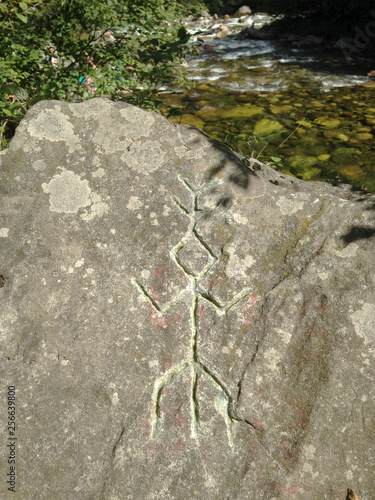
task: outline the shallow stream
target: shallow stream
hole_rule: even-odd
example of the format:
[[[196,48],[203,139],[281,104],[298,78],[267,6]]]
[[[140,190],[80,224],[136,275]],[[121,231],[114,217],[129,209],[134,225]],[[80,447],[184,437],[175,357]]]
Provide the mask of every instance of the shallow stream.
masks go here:
[[[339,49],[329,49],[322,44],[314,46],[288,41],[237,39],[238,33],[252,22],[258,28],[268,19],[265,15],[248,16],[244,24],[234,20],[211,22],[211,26],[203,27],[197,23],[188,25],[191,33],[201,30],[200,53],[188,59],[187,76],[194,84],[193,89],[176,94],[164,94],[163,112],[172,106],[180,107],[183,111],[182,117],[174,117],[174,121],[197,126],[211,137],[224,141],[234,149],[247,156],[253,156],[271,165],[281,172],[294,175],[307,180],[326,180],[333,183],[347,182],[359,188],[375,192],[375,84],[366,77],[367,72],[374,69],[369,61],[359,58],[348,62]],[[225,24],[229,33],[217,39],[217,30]]]

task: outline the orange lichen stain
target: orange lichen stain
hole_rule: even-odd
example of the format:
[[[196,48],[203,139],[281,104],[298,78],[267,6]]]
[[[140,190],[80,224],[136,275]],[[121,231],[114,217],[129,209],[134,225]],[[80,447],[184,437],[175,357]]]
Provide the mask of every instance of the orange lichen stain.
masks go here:
[[[187,425],[186,424],[183,414],[181,412],[177,412],[176,417],[176,422],[178,427],[183,428]]]
[[[162,364],[161,369],[162,373],[164,373],[170,369],[172,365],[172,361],[169,357],[165,358],[163,365]]]
[[[300,485],[297,483],[293,484],[295,485],[287,486],[282,486],[282,488],[286,494],[293,495],[294,495],[299,492],[300,492]]]
[[[164,389],[162,393],[163,398],[164,397],[168,396],[169,392],[170,392],[170,388],[168,387]]]
[[[152,425],[151,424],[150,417],[147,417],[147,418],[144,422],[142,426],[143,434],[147,436],[150,436],[151,434]]]
[[[152,442],[149,441],[147,445],[146,454],[147,454],[147,458],[154,458],[155,456],[159,456],[163,451],[164,444],[160,443]]]
[[[167,328],[168,325],[165,317],[159,315],[157,311],[155,310],[151,304],[149,306],[149,319],[152,323],[160,328]]]
[[[313,328],[308,334],[308,336],[317,337],[321,337],[327,334],[328,333],[324,330],[318,330],[315,328]]]
[[[160,299],[159,298],[158,294],[157,294],[153,288],[151,288],[151,297],[156,300]]]
[[[178,277],[181,283],[185,286],[187,285],[187,283],[184,273],[178,273]]]
[[[166,453],[167,455],[178,454],[182,452],[185,446],[184,442],[180,439],[178,441],[173,444],[173,446],[169,447],[166,451]]]
[[[162,277],[165,271],[166,267],[165,265],[161,265],[163,266],[159,266],[156,270],[155,273],[158,278]]]
[[[253,425],[257,428],[263,430],[264,430],[264,424],[261,422],[259,420],[256,416],[253,421]]]
[[[149,303],[149,321],[160,328],[164,329],[170,326],[174,327],[178,325],[181,321],[181,317],[179,313],[176,313],[172,315],[167,315],[163,316]],[[154,292],[150,295],[155,298]]]
[[[209,281],[208,284],[208,288],[210,289],[214,287],[216,283],[218,283],[219,280],[217,279],[213,279]]]

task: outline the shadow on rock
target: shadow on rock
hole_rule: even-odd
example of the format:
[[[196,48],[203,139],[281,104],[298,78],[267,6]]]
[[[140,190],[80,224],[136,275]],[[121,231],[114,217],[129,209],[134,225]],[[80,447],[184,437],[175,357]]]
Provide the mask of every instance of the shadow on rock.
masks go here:
[[[347,244],[349,244],[357,240],[362,239],[368,239],[374,236],[375,234],[375,229],[367,227],[360,227],[356,226],[351,228],[349,232],[341,237],[342,240]]]

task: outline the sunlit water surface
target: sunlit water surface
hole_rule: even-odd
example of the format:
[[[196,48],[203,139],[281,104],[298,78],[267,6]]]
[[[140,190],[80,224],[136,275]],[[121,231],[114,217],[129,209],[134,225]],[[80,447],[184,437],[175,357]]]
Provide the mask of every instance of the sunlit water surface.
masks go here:
[[[207,39],[201,43],[201,52],[188,60],[188,77],[194,85],[189,91],[178,94],[164,94],[163,112],[172,106],[181,107],[183,114],[174,120],[197,126],[211,137],[225,141],[234,149],[247,156],[253,156],[269,163],[279,171],[297,176],[306,180],[326,180],[333,183],[346,182],[360,188],[375,192],[375,87],[365,75],[372,69],[371,62],[360,57],[348,62],[340,50],[327,49],[324,45],[300,47],[290,42],[236,39],[236,33],[247,26],[231,19],[226,24],[230,30],[229,35],[220,39]],[[257,28],[268,20],[267,16],[259,15],[249,17],[247,24],[255,22]],[[197,24],[188,26],[191,33],[203,28]]]

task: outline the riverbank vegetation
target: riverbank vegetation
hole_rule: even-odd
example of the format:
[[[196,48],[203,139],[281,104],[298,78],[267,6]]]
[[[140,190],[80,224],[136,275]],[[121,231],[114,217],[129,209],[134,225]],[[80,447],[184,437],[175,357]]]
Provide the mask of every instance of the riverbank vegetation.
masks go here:
[[[177,85],[188,86],[188,82],[179,64],[191,48],[188,43],[190,37],[183,25],[188,14],[199,15],[203,9],[209,9],[212,14],[232,12],[241,4],[234,1],[212,0],[3,0],[0,4],[0,132],[1,149],[5,147],[15,128],[28,108],[42,99],[60,99],[77,102],[96,96],[105,96],[115,100],[123,100],[145,108],[157,110],[160,103],[160,88],[170,88]],[[346,32],[353,38],[358,35],[359,25],[375,36],[375,13],[370,0],[329,2],[325,0],[318,0],[312,4],[307,0],[292,2],[284,0],[248,0],[251,8],[285,16],[287,25],[289,31],[303,32],[308,24],[309,30],[333,38]],[[181,112],[176,108],[171,108],[169,115]],[[369,24],[373,15],[373,24]]]
[[[176,68],[186,53],[189,36],[182,24],[187,13],[198,12],[203,5],[197,0],[100,0],[3,0],[0,4],[0,122],[1,147],[3,147],[27,109],[41,99],[61,99],[78,102],[93,96],[106,96],[115,100],[123,99],[143,107],[155,109],[158,105],[158,91],[162,85],[174,85],[184,78]]]

